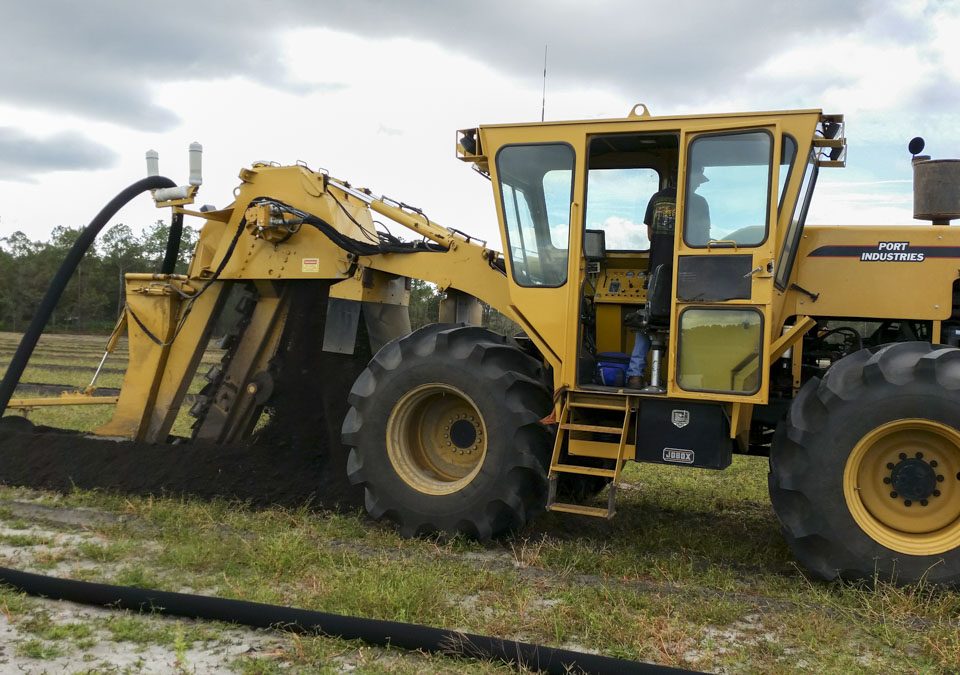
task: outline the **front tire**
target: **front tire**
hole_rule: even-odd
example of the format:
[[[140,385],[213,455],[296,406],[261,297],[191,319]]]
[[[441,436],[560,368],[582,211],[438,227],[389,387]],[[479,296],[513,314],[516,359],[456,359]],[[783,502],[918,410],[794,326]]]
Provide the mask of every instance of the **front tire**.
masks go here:
[[[892,344],[874,351],[864,350],[843,358],[831,367],[822,381],[814,378],[802,388],[775,435],[770,460],[769,484],[772,503],[792,552],[807,569],[821,579],[887,579],[906,584],[920,580],[953,585],[960,580],[960,350],[913,342]]]
[[[348,399],[351,406],[343,425],[343,441],[349,447],[348,472],[350,482],[365,489],[365,507],[372,518],[394,521],[403,537],[431,533],[462,534],[482,540],[523,526],[544,508],[551,437],[540,421],[551,409],[551,396],[545,387],[543,365],[523,352],[512,340],[479,327],[432,325],[389,343],[378,352],[355,383]]]

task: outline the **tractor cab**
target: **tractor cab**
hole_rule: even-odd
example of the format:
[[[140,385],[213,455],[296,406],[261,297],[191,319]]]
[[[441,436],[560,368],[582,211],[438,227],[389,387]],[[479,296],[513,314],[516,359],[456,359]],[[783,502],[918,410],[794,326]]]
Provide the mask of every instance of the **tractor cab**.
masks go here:
[[[758,404],[767,403],[772,344],[784,325],[778,311],[788,282],[815,173],[823,146],[843,148],[841,118],[811,110],[710,116],[652,117],[643,105],[621,120],[491,126],[471,131],[469,153],[459,146],[461,159],[473,161],[494,180],[513,307],[539,334],[530,336],[553,368],[556,389]],[[650,345],[642,373],[643,389],[627,386],[627,364],[639,336]]]

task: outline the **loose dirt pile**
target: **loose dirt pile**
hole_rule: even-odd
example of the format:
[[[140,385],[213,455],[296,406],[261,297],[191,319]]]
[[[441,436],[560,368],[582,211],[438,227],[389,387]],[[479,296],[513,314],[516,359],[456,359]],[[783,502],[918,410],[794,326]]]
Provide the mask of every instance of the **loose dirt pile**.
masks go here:
[[[153,445],[100,439],[79,433],[32,426],[26,419],[6,417],[0,420],[0,483],[61,491],[96,488],[140,495],[186,495],[238,499],[257,505],[299,506],[307,502],[319,508],[354,507],[362,504],[362,495],[346,478],[346,451],[340,442],[340,429],[348,408],[347,394],[370,357],[365,333],[361,328],[356,355],[331,354],[321,351],[327,296],[325,285],[289,282],[292,299],[280,348],[272,368],[274,391],[264,410],[270,419],[249,441],[228,445],[194,442]]]
[[[139,495],[189,495],[208,499],[218,497],[243,500],[259,506],[272,505],[297,506],[308,503],[320,508],[357,505],[359,496],[346,483],[345,474],[333,475],[329,456],[324,456],[322,447],[309,450],[293,444],[267,446],[192,444],[162,446],[113,441],[38,427],[32,430],[14,429],[8,418],[0,426],[0,479],[3,483],[66,492],[73,488],[100,489]]]

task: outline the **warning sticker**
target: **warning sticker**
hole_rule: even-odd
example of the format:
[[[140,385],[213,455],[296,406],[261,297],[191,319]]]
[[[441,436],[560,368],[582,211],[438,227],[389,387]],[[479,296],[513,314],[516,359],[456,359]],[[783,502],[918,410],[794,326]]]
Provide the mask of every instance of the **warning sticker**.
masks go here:
[[[319,258],[303,258],[301,265],[301,271],[304,273],[319,273],[320,269],[320,263]]]

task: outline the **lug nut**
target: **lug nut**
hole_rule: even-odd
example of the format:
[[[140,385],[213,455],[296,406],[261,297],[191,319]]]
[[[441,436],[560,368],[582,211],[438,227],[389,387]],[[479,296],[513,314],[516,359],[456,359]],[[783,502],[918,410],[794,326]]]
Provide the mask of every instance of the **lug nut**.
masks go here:
[[[907,508],[908,507],[912,506],[912,501],[908,499],[906,500],[904,500],[904,504]]]
[[[916,451],[915,456],[918,459],[922,459],[923,457],[923,453],[921,452],[917,452]]]
[[[938,490],[934,490],[931,494],[935,497],[939,497],[941,494],[942,493]]]
[[[885,477],[884,476],[883,481],[886,484],[890,484],[891,482],[891,478],[889,477]]]
[[[893,470],[895,467],[895,466],[892,462],[888,462],[885,467],[889,470]]]
[[[906,453],[901,453],[900,452],[899,457],[902,460],[906,460],[907,458],[907,457]]]
[[[935,460],[931,460],[929,463],[930,466],[934,468],[938,466],[938,462]]]
[[[920,501],[920,505],[925,507],[926,506],[928,505],[928,501],[925,499],[921,499]]]
[[[943,476],[938,474],[936,477],[937,482],[942,482],[944,481],[944,477]]]
[[[890,497],[895,499],[898,497],[898,493],[894,491],[891,491],[890,493]]]

